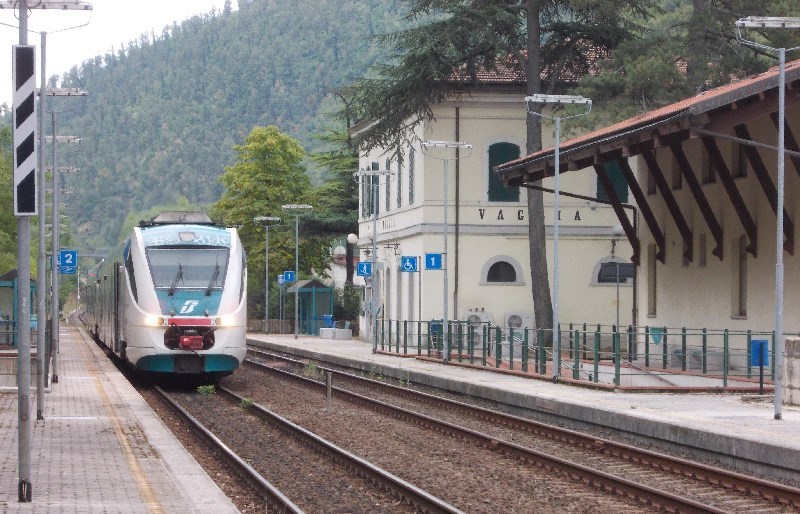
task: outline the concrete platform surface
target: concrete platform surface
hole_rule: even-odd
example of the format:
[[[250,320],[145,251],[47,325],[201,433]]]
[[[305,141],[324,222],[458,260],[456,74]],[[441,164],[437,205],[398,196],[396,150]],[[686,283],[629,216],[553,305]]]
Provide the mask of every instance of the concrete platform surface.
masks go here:
[[[371,344],[355,340],[343,341],[302,336],[296,339],[291,335],[266,335],[253,333],[248,335],[248,343],[346,366],[480,397],[518,408],[531,409],[555,420],[567,418],[579,423],[598,425],[633,435],[657,439],[669,445],[694,448],[707,455],[711,453],[744,472],[756,472],[800,481],[800,407],[782,405],[782,420],[775,420],[772,396],[764,398],[739,394],[638,393],[595,390],[547,381],[497,373],[490,370],[473,369],[413,358],[373,353]]]
[[[103,352],[86,335],[75,328],[62,325],[60,332],[59,379],[45,396],[44,420],[34,420],[31,455],[32,503],[18,502],[19,464],[18,437],[18,393],[1,392],[0,398],[0,512],[63,513],[160,513],[183,512],[206,513],[232,513],[238,510],[153,412],[143,399],[116,369]],[[36,413],[35,381],[31,396],[31,413]]]

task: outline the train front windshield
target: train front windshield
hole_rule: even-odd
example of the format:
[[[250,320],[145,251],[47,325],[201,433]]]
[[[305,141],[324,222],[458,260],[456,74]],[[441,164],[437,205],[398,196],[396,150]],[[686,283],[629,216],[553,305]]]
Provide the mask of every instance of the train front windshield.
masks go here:
[[[229,249],[222,247],[151,247],[145,248],[154,284],[157,289],[167,288],[172,290],[190,288],[221,289],[224,284],[229,258]]]

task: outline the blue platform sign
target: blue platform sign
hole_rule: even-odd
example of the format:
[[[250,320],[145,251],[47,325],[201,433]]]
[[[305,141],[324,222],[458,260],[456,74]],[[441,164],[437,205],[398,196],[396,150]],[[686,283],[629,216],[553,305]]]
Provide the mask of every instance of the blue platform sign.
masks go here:
[[[443,270],[443,254],[439,253],[425,253],[425,270]]]
[[[769,366],[769,355],[768,340],[751,340],[751,360],[750,365],[754,367],[757,366]]]
[[[77,250],[60,250],[58,258],[58,271],[62,274],[75,274],[77,269],[78,261],[78,254]]]
[[[288,270],[283,272],[283,279],[284,283],[290,283],[295,281],[295,272],[293,271],[288,271]]]
[[[401,272],[418,272],[418,257],[414,256],[401,256]]]
[[[359,262],[357,266],[357,275],[359,276],[368,277],[372,276],[372,262]]]

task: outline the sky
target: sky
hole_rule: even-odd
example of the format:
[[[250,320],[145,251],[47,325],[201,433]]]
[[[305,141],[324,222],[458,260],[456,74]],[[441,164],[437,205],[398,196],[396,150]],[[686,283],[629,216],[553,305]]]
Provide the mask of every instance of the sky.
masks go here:
[[[46,31],[46,73],[48,77],[55,74],[61,75],[72,67],[99,54],[103,55],[112,48],[116,49],[144,33],[154,32],[159,36],[164,26],[190,18],[194,15],[208,13],[213,8],[222,9],[226,0],[87,0],[93,7],[93,11],[46,11],[33,9],[29,11],[28,26],[31,31],[28,35],[28,44],[36,45],[37,63],[37,87],[41,80],[39,58],[41,37],[39,32]],[[12,87],[11,46],[19,43],[18,10],[0,9],[0,49],[0,71],[0,104],[5,102],[10,106],[12,102]],[[46,0],[27,0],[32,5],[37,2]],[[234,0],[232,4],[234,9],[238,3]]]

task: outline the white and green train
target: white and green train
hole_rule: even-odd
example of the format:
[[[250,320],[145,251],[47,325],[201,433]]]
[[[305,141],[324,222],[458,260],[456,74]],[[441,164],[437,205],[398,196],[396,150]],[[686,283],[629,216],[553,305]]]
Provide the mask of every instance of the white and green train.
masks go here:
[[[162,213],[134,228],[124,245],[122,259],[101,270],[95,283],[86,286],[86,319],[95,337],[137,371],[162,374],[201,375],[212,379],[231,374],[240,366],[246,356],[246,256],[236,229],[215,225],[204,213]]]

